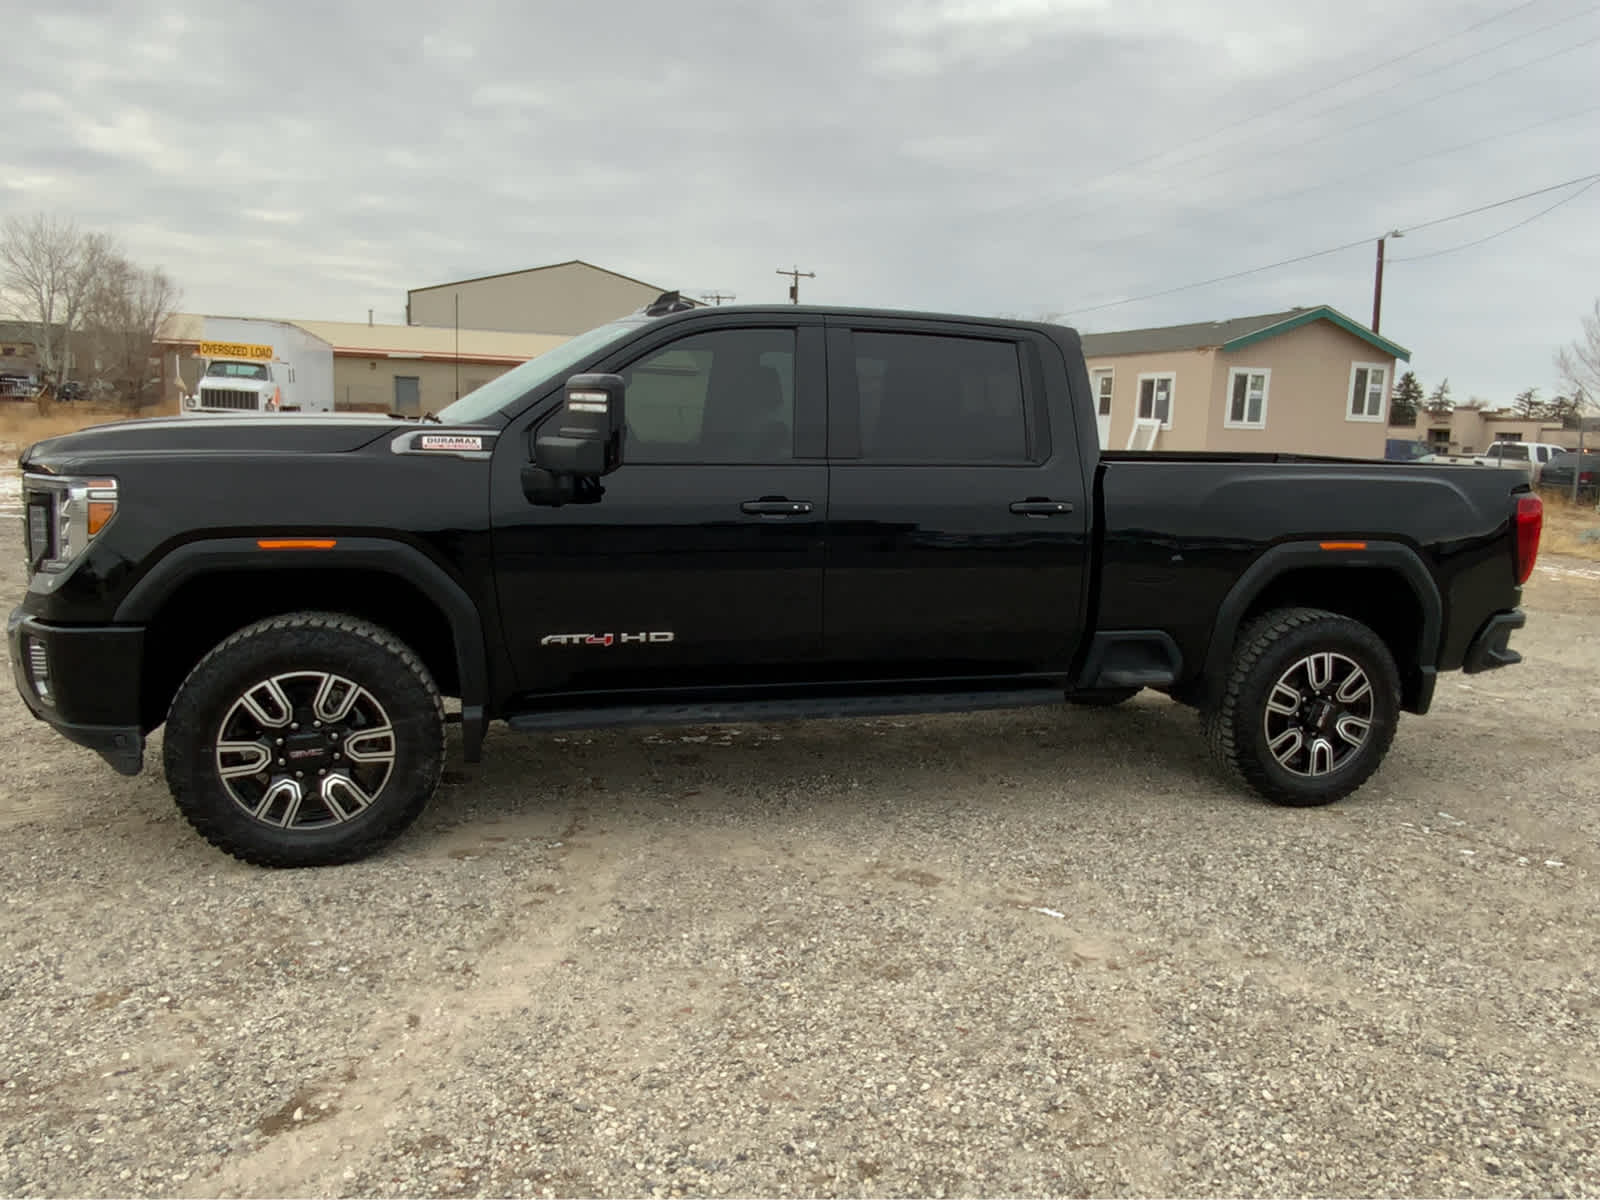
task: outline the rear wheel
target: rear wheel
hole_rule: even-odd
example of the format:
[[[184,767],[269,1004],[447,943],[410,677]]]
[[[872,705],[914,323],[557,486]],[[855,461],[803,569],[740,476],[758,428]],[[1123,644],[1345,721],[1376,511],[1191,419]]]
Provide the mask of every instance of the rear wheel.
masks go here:
[[[1276,804],[1310,806],[1332,803],[1356,790],[1379,768],[1397,728],[1401,702],[1399,673],[1388,647],[1370,628],[1352,619],[1326,611],[1299,608],[1270,611],[1243,631],[1218,704],[1202,714],[1207,742],[1218,766]]]
[[[247,862],[274,867],[328,865],[363,858],[407,828],[435,791],[443,764],[443,712],[434,680],[410,649],[388,632],[366,622],[335,614],[300,613],[263,620],[232,635],[202,659],[180,688],[167,719],[163,757],[169,786],[183,816],[211,843]]]

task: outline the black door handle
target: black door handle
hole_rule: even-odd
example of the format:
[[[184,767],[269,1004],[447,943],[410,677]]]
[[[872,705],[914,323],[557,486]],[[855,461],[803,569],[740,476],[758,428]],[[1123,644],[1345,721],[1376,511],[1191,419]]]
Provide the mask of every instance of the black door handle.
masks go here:
[[[1023,500],[1010,503],[1010,511],[1014,513],[1035,516],[1044,516],[1068,514],[1074,510],[1073,503],[1038,499]]]
[[[761,499],[742,502],[740,506],[743,513],[754,515],[776,515],[781,516],[809,514],[814,506],[808,501],[792,501],[779,497],[766,497]]]

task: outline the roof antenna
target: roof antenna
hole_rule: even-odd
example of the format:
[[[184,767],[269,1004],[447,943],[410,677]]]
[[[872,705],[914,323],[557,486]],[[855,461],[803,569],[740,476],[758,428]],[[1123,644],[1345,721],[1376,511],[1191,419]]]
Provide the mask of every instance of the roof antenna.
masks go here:
[[[675,291],[664,292],[642,310],[645,315],[652,316],[666,315],[675,312],[688,311],[694,307],[694,303],[681,297],[680,291]]]

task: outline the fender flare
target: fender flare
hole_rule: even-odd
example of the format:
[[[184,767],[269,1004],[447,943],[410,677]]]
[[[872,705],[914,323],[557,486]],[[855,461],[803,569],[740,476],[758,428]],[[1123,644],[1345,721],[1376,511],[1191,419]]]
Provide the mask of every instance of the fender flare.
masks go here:
[[[413,546],[389,539],[372,537],[338,538],[333,548],[263,552],[255,538],[234,537],[197,540],[180,545],[161,558],[123,597],[113,618],[116,623],[147,624],[153,621],[168,598],[186,581],[220,570],[268,570],[286,565],[357,568],[393,575],[417,587],[444,615],[452,635],[461,692],[464,761],[479,762],[485,729],[488,694],[488,658],[481,614],[468,593],[434,560]]]
[[[1254,561],[1233,585],[1219,607],[1204,665],[1204,690],[1210,700],[1224,676],[1245,612],[1268,585],[1286,573],[1303,568],[1364,567],[1390,570],[1406,582],[1418,603],[1422,618],[1417,642],[1418,688],[1414,711],[1425,713],[1431,703],[1443,626],[1443,601],[1432,573],[1412,546],[1392,541],[1368,541],[1363,551],[1324,551],[1319,542],[1297,541],[1274,545]]]

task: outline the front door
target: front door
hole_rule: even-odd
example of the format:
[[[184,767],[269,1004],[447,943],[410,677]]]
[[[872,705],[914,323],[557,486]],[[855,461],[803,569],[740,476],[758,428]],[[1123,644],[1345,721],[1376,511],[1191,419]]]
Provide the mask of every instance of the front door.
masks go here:
[[[405,416],[421,416],[420,389],[420,377],[397,376],[394,380],[394,411]]]
[[[925,333],[860,321],[851,329],[829,329],[830,489],[828,558],[824,586],[825,656],[835,672],[857,678],[993,677],[1066,672],[1083,634],[1090,506],[1072,427],[1050,429],[1044,403],[1045,385],[1064,396],[1069,386],[1059,351],[1046,338],[969,328],[929,326]]]
[[[1108,370],[1094,372],[1092,378],[1095,395],[1099,443],[1102,450],[1109,449],[1110,437],[1114,375]]]
[[[821,441],[824,387],[821,325],[726,326],[656,340],[596,369],[617,371],[626,380],[624,465],[601,480],[605,494],[596,502],[543,508],[526,501],[519,480],[534,430],[557,411],[551,402],[507,430],[496,456],[492,488],[496,570],[503,625],[523,691],[630,691],[789,681],[814,668],[821,649],[822,524],[827,504],[828,473]]]

